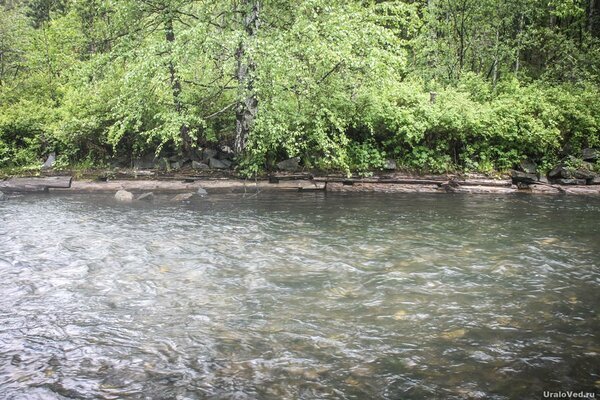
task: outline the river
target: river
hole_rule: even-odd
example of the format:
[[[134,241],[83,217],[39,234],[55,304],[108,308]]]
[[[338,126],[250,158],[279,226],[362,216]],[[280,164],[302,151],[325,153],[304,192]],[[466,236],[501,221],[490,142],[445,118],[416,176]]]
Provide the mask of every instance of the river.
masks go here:
[[[169,203],[167,196],[158,196],[154,203],[117,204],[109,195],[29,195],[0,202],[0,399],[540,399],[544,390],[599,390],[600,378],[600,199],[595,197],[398,194],[388,195],[304,193],[277,193],[252,196],[213,195],[184,204]]]

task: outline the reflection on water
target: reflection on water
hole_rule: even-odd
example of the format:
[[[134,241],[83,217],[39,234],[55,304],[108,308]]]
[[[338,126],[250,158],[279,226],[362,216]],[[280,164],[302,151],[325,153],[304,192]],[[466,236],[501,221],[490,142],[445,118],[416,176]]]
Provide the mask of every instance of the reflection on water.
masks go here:
[[[540,398],[543,390],[599,389],[600,379],[599,309],[600,301],[600,198],[432,195],[328,195],[316,193],[260,195],[250,199],[239,196],[212,196],[192,203],[175,205],[159,197],[154,204],[119,205],[107,196],[82,195],[14,198],[0,204],[0,398],[21,399],[89,398],[224,399],[477,399]]]

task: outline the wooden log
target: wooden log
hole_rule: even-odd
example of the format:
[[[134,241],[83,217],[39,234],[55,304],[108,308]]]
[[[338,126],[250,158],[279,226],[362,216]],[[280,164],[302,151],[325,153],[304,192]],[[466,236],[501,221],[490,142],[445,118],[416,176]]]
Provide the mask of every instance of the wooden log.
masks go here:
[[[51,188],[64,189],[71,187],[72,177],[68,176],[59,176],[55,177],[33,178],[12,178],[4,181],[0,181],[0,190],[7,192],[25,192],[46,191]]]

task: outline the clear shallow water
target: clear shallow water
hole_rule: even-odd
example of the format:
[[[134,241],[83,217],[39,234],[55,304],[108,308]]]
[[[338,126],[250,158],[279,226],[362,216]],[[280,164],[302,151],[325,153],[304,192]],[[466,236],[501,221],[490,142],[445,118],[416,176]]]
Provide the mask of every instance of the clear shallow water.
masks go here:
[[[107,195],[27,196],[0,203],[0,398],[15,399],[148,399],[396,399],[541,398],[542,390],[598,389],[600,374],[600,199],[583,197],[473,196],[449,195],[328,195],[318,193],[261,195],[257,197],[213,196],[192,204],[171,204],[159,197],[155,204],[118,205]]]

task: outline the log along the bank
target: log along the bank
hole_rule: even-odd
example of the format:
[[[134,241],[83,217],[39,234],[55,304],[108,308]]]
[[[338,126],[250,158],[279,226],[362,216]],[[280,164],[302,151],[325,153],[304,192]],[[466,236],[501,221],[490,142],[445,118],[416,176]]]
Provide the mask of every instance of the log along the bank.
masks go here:
[[[0,181],[0,190],[7,192],[29,192],[46,191],[49,189],[67,189],[71,187],[72,177],[70,176],[59,176],[55,177],[31,178],[11,178],[4,181]]]

